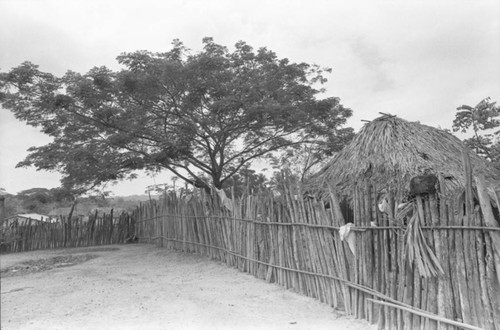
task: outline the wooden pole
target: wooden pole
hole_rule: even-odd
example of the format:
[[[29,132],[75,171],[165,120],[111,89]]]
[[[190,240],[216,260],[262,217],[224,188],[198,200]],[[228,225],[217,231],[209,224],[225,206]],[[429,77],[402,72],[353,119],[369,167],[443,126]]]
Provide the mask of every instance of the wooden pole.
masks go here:
[[[340,236],[338,231],[334,231],[332,235],[333,245],[335,249],[336,263],[338,266],[338,271],[342,278],[349,280],[351,278],[351,274],[349,271],[349,265],[346,256],[345,249],[343,244],[340,240]],[[332,207],[332,221],[333,225],[338,226],[344,225],[345,221],[341,210],[339,200],[336,193],[333,188],[329,186],[330,198],[330,203]],[[342,283],[344,302],[346,312],[350,315],[354,314],[353,313],[352,302],[354,291],[348,286]]]
[[[444,272],[443,276],[439,280],[439,285],[438,289],[443,295],[444,306],[439,304],[440,308],[444,308],[443,312],[444,314],[439,313],[447,318],[453,318],[453,292],[451,284],[452,279],[450,269],[450,261],[451,257],[450,253],[449,230],[439,232],[441,235],[436,239],[440,240],[440,244],[441,252],[437,256]],[[443,176],[439,174],[439,225],[445,226],[449,226],[448,207],[449,200],[446,198],[447,190],[446,182]]]
[[[498,223],[494,216],[486,186],[485,179],[483,175],[479,175],[475,178],[481,209],[486,226],[491,227],[499,227]],[[494,250],[494,256],[496,273],[499,285],[500,283],[500,232],[494,232],[489,232]]]
[[[457,250],[459,253],[457,260],[457,267],[460,275],[459,279],[460,295],[462,304],[463,320],[468,323],[477,323],[476,315],[472,297],[474,289],[473,281],[470,281],[472,277],[470,245],[470,235],[468,230],[464,230],[461,236],[457,240]],[[459,199],[457,207],[458,215],[458,221],[461,221],[464,226],[468,226],[472,225],[473,200],[472,183],[472,170],[470,162],[470,158],[466,150],[464,150],[463,155],[465,186],[464,199]],[[462,212],[462,202],[465,206],[465,216]]]

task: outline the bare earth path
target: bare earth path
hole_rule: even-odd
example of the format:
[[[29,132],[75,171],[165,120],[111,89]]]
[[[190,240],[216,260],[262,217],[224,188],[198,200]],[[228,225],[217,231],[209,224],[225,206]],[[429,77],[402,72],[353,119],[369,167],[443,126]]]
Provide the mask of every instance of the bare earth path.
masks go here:
[[[224,329],[376,329],[363,321],[341,316],[328,306],[286,290],[278,285],[268,283],[201,256],[174,252],[149,245],[126,245],[31,252],[1,255],[1,329]],[[21,263],[29,260],[38,262]],[[44,264],[39,259],[46,259]]]

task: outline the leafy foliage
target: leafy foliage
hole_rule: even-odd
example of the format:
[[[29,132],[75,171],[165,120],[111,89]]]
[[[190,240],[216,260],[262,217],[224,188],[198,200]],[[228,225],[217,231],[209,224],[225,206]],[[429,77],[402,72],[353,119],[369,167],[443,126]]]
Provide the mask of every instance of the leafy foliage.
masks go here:
[[[140,196],[118,197],[112,198],[108,196],[96,195],[91,195],[84,197],[78,197],[77,201],[71,192],[65,191],[60,188],[49,189],[43,188],[33,188],[22,191],[15,195],[9,194],[5,194],[5,217],[9,217],[17,214],[36,213],[44,215],[48,215],[55,212],[59,215],[67,215],[73,204],[77,204],[78,214],[74,213],[74,215],[88,215],[92,211],[99,209],[111,210],[112,208],[116,210],[119,209],[130,211],[134,210],[140,202],[147,199],[147,196]]]
[[[494,165],[500,169],[500,107],[488,97],[482,100],[474,107],[463,105],[457,108],[457,112],[453,124],[453,131],[460,131],[464,133],[468,132],[472,132],[473,136],[464,140],[467,145],[479,155],[491,161]]]
[[[63,188],[55,188],[51,189],[43,188],[31,188],[20,192],[16,195],[7,194],[5,199],[6,211],[6,217],[22,213],[31,213],[48,214],[54,207],[68,204],[69,205],[73,203],[76,197],[71,192]]]
[[[21,203],[22,207],[30,213],[39,213],[44,214],[48,213],[45,207],[49,203],[53,202],[52,196],[50,194],[49,189],[43,188],[31,188],[33,189],[26,190],[19,193],[18,195],[22,202]]]
[[[327,160],[337,152],[353,138],[354,134],[351,130],[338,131],[334,139],[336,140],[327,139],[323,141],[319,140],[314,143],[305,143],[286,148],[280,152],[273,154],[269,156],[272,167],[280,172],[284,171],[289,179],[297,183],[303,182],[316,171],[326,164]]]
[[[233,52],[205,37],[202,52],[192,53],[179,40],[175,40],[170,51],[163,53],[143,51],[122,54],[116,58],[125,68],[115,73],[105,67],[95,67],[85,74],[68,71],[62,78],[40,71],[36,65],[26,62],[6,73],[0,73],[0,100],[3,107],[12,111],[18,119],[22,120],[54,138],[53,142],[41,147],[31,147],[29,156],[17,166],[34,166],[40,170],[58,171],[63,174],[62,185],[77,191],[85,191],[106,182],[133,178],[135,170],[144,169],[151,172],[167,169],[194,186],[207,188],[207,184],[195,173],[201,172],[209,177],[214,185],[219,188],[242,168],[256,159],[273,152],[305,143],[316,145],[330,143],[330,148],[339,149],[352,132],[352,128],[343,128],[352,111],[342,106],[338,98],[316,99],[323,90],[314,88],[326,82],[325,73],[331,70],[304,63],[291,63],[287,58],[279,59],[275,53],[265,48],[254,51],[252,47],[241,41],[236,44]]]
[[[227,190],[232,194],[228,194],[228,196],[233,196],[234,199],[240,197],[246,193],[256,193],[260,191],[265,190],[268,186],[268,180],[266,176],[262,173],[258,173],[252,169],[248,166],[244,166],[240,171],[235,174],[229,179],[225,183],[224,188],[232,188]],[[234,191],[234,196],[232,195]]]

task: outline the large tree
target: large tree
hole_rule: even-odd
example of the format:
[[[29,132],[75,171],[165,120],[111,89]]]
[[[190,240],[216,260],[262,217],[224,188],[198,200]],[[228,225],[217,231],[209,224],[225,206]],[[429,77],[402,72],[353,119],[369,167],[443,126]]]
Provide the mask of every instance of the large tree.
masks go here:
[[[330,151],[339,150],[352,135],[352,129],[343,127],[353,111],[341,105],[338,98],[318,98],[324,90],[319,87],[327,81],[323,74],[331,70],[304,63],[293,63],[265,48],[255,50],[244,42],[238,41],[233,52],[205,37],[203,51],[191,52],[179,40],[174,40],[170,51],[163,53],[143,51],[122,54],[116,58],[123,67],[118,73],[105,67],[95,67],[85,74],[68,71],[62,78],[40,71],[37,65],[26,62],[8,72],[0,73],[0,100],[3,107],[12,111],[17,118],[53,137],[53,142],[43,146],[30,148],[30,154],[17,166],[34,166],[38,169],[57,171],[63,174],[62,185],[83,191],[109,181],[115,181],[133,176],[136,170],[158,171],[166,168],[194,186],[207,188],[207,183],[196,174],[200,172],[209,177],[218,189],[243,167],[256,159],[285,148],[306,143],[327,145]]]

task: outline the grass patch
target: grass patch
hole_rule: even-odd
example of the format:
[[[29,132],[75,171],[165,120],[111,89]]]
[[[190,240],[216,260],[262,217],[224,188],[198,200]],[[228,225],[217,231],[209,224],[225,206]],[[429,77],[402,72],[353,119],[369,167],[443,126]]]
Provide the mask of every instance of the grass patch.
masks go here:
[[[58,256],[47,258],[32,260],[25,261],[15,265],[5,268],[0,271],[2,277],[7,277],[23,275],[45,271],[55,268],[68,267],[76,265],[98,257],[98,255],[88,254],[82,254],[80,255],[72,255]]]

